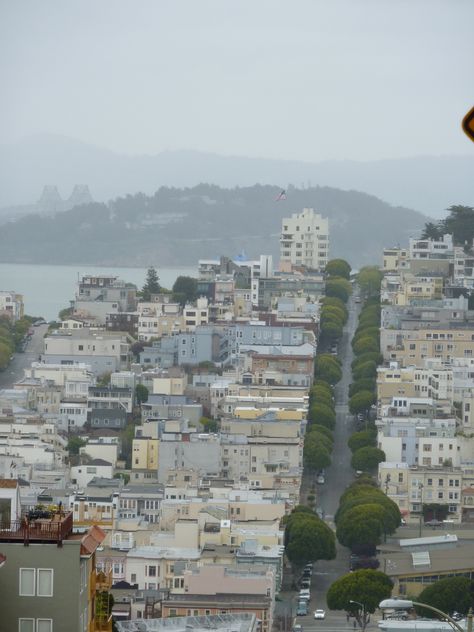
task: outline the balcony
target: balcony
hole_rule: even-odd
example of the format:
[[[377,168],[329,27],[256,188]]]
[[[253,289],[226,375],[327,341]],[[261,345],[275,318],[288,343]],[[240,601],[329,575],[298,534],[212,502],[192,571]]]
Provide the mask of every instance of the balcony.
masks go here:
[[[59,546],[62,546],[62,542],[72,533],[73,523],[73,516],[72,512],[65,514],[62,512],[37,512],[33,511],[19,520],[7,521],[0,522],[0,542],[22,542],[27,547],[30,542],[39,543],[55,543]]]

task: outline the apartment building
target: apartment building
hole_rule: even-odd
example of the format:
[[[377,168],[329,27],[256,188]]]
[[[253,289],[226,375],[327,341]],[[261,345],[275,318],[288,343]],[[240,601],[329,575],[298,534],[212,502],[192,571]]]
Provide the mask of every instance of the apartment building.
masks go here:
[[[302,212],[293,214],[289,217],[282,220],[282,228],[280,240],[280,269],[290,271],[292,267],[299,267],[304,266],[311,269],[324,270],[328,261],[329,253],[329,224],[328,219],[323,217],[310,208],[304,208]]]
[[[176,433],[162,434],[159,446],[158,479],[161,482],[166,482],[168,471],[177,468],[191,468],[197,470],[202,475],[217,475],[220,471],[220,439],[218,435],[180,432]]]
[[[459,466],[461,462],[461,440],[456,437],[456,419],[452,418],[438,419],[408,416],[404,417],[396,417],[386,416],[376,422],[378,432],[377,441],[378,447],[384,451],[387,460],[393,462],[406,462],[409,466],[421,465],[426,466],[441,465]]]
[[[407,268],[408,251],[406,248],[394,247],[392,248],[385,248],[383,252],[383,273],[397,272]]]
[[[382,329],[380,334],[381,352],[386,362],[396,361],[403,367],[411,365],[422,366],[426,358],[438,358],[446,363],[453,358],[469,358],[474,357],[474,324],[469,324],[465,327],[435,328],[435,323],[430,327],[415,329],[398,330],[390,329]]]
[[[73,535],[72,513],[67,512],[49,513],[49,517],[35,518],[31,513],[28,521],[11,517],[9,528],[3,528],[0,537],[0,547],[7,560],[0,573],[0,589],[2,596],[2,612],[0,620],[0,631],[5,632],[79,632],[112,629],[106,618],[100,618],[96,611],[95,602],[98,593],[110,589],[111,579],[107,573],[97,573],[95,566],[95,555],[105,536],[104,532],[97,526],[92,526],[83,537]],[[18,481],[8,481],[0,483],[0,498],[4,498],[3,492],[16,485]]]
[[[128,284],[116,277],[106,276],[89,276],[85,276],[79,281],[74,301],[72,303],[74,315],[88,318],[92,317],[97,324],[105,325],[107,313],[134,312],[137,303],[136,292],[136,288],[133,284]]]
[[[301,421],[286,421],[277,419],[270,412],[266,417],[262,416],[254,420],[239,419],[223,420],[221,426],[222,437],[221,468],[223,476],[236,480],[256,480],[262,475],[278,476],[284,473],[297,475],[301,473],[302,463],[302,452]]]
[[[146,523],[145,525],[157,523],[160,521],[161,509],[161,505],[164,495],[164,491],[162,485],[136,484],[132,483],[121,489],[118,496],[116,516],[118,520],[127,519],[131,519]]]
[[[400,367],[397,362],[391,361],[389,367],[378,367],[377,372],[377,399],[379,412],[382,406],[391,404],[393,398],[403,397],[407,399],[425,397],[447,403],[453,403],[453,373],[452,369],[440,366],[436,368],[419,368],[414,366]]]
[[[403,516],[419,515],[423,504],[433,504],[448,505],[449,519],[457,522],[461,522],[462,510],[463,469],[459,467],[446,467],[410,466],[406,463],[396,462],[384,462],[379,465],[379,472],[378,477],[380,485],[385,492],[398,506]]]
[[[72,332],[64,333],[60,330],[47,336],[44,342],[44,352],[41,357],[45,364],[69,364],[80,363],[89,365],[92,372],[95,376],[108,372],[112,372],[127,369],[130,359],[130,347],[127,337],[113,332],[95,332],[85,328]]]
[[[24,314],[23,296],[13,291],[0,290],[0,316],[7,316],[13,323],[22,318]]]

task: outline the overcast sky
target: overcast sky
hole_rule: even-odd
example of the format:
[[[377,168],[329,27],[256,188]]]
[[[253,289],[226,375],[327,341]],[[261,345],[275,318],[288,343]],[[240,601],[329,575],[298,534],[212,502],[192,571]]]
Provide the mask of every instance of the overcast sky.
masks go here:
[[[153,0],[0,0],[0,140],[10,142],[37,132],[61,134],[124,153],[157,153],[165,149],[195,149],[227,154],[308,160],[343,159],[362,160],[432,154],[469,154],[473,149],[459,127],[463,116],[474,103],[474,0]]]

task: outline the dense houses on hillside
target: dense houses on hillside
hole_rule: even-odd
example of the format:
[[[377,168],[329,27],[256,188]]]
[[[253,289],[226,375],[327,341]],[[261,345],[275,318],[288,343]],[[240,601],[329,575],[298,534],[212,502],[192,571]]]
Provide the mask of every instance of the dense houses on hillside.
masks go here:
[[[328,221],[309,208],[282,221],[280,270],[275,270],[271,256],[226,258],[199,261],[195,296],[180,296],[160,290],[141,297],[136,288],[115,276],[83,276],[78,282],[74,298],[57,327],[50,327],[40,356],[13,386],[0,392],[0,552],[8,558],[10,628],[52,630],[107,630],[112,623],[96,617],[98,592],[112,588],[115,620],[192,615],[198,620],[215,615],[242,618],[249,630],[270,631],[283,570],[283,533],[280,521],[299,501],[303,464],[303,445],[319,330],[319,317],[329,245]],[[0,292],[0,311],[7,311],[10,319],[22,316],[22,298],[13,292]],[[47,599],[33,616],[27,606],[19,615],[18,599],[54,595],[55,607]],[[80,569],[78,584],[62,580],[64,572]],[[49,543],[42,553],[36,555],[29,542]],[[73,599],[78,611],[73,628],[68,617]]]
[[[451,234],[438,239],[410,239],[408,248],[389,248],[384,251],[381,299],[382,304],[380,342],[383,365],[377,369],[377,414],[378,446],[385,451],[386,461],[379,466],[379,480],[388,495],[397,503],[407,520],[421,520],[422,506],[433,506],[433,519],[446,516],[450,523],[469,522],[474,519],[473,488],[474,459],[473,392],[474,314],[470,293],[472,286],[472,263],[462,248],[454,246]]]

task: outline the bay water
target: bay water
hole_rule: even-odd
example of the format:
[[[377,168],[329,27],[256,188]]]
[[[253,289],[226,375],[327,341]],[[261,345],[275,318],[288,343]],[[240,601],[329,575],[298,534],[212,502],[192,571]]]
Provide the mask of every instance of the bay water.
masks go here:
[[[56,319],[60,310],[70,306],[70,301],[74,299],[78,280],[85,275],[105,275],[116,276],[123,281],[133,283],[140,289],[144,284],[147,272],[147,268],[131,268],[123,267],[117,268],[80,265],[45,265],[0,263],[0,290],[14,291],[23,295],[25,314],[44,317],[47,321]],[[178,276],[197,276],[197,268],[182,267],[157,268],[161,286],[170,289]]]

